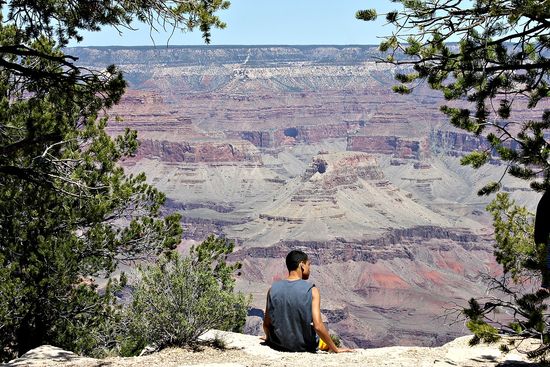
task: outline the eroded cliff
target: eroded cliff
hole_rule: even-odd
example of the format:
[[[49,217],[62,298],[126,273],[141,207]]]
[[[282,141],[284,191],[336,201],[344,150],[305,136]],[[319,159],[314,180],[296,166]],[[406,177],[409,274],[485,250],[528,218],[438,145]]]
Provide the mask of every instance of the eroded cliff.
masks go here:
[[[464,304],[465,299],[486,292],[480,274],[499,274],[492,252],[490,222],[483,210],[489,199],[476,197],[475,191],[487,180],[500,177],[504,169],[497,160],[476,172],[459,165],[459,158],[470,151],[486,147],[484,140],[449,127],[439,109],[444,100],[422,84],[409,96],[397,96],[391,92],[395,70],[390,66],[374,62],[379,53],[372,46],[342,47],[273,47],[82,48],[71,50],[86,64],[96,68],[117,62],[130,82],[130,90],[111,114],[122,117],[125,122],[111,124],[111,132],[118,135],[127,125],[138,130],[141,144],[137,155],[124,161],[129,172],[146,171],[149,180],[168,195],[167,210],[181,212],[185,239],[199,241],[212,232],[234,239],[237,245],[234,257],[245,264],[237,287],[254,295],[253,307],[263,309],[265,294],[271,282],[285,276],[284,257],[290,248],[303,248],[314,260],[313,280],[322,291],[324,312],[330,325],[350,345],[364,346],[411,345],[439,345],[467,331],[459,322],[451,325],[439,317],[448,306]],[[504,187],[530,206],[537,198],[520,182],[505,178]]]

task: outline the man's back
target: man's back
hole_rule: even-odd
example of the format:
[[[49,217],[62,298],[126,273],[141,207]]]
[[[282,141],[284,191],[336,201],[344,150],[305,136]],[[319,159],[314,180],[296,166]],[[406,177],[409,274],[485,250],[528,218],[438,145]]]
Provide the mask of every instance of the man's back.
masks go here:
[[[269,293],[268,302],[268,310],[271,324],[268,342],[275,347],[285,350],[299,352],[315,352],[317,345],[316,334],[312,324],[312,291],[313,285],[303,280],[282,280],[273,284]]]

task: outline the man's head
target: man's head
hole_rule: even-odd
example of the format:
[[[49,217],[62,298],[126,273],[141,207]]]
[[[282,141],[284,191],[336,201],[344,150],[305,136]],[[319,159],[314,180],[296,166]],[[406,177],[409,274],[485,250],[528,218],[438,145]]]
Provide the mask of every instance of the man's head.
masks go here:
[[[307,254],[302,251],[298,250],[293,250],[287,254],[286,259],[286,265],[289,273],[295,271],[301,274],[302,279],[306,280],[309,278],[310,270],[310,262],[308,258]]]

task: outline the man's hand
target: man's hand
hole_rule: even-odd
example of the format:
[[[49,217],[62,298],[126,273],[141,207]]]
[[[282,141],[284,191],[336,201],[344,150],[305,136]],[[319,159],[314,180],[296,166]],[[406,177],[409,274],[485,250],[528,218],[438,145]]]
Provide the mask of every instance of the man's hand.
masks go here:
[[[355,352],[355,350],[347,348],[336,348],[335,354],[336,353],[340,353]]]

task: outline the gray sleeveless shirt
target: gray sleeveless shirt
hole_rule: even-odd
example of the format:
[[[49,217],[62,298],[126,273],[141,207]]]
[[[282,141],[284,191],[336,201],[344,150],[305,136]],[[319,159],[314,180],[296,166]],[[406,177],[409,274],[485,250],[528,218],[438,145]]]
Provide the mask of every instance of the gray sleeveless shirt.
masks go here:
[[[311,290],[315,285],[303,280],[287,281],[289,280],[282,280],[273,284],[269,293],[268,302],[268,310],[271,321],[271,325],[270,334],[268,342],[274,348],[288,351],[299,352],[316,352],[317,344],[316,334],[312,325],[312,294]]]

